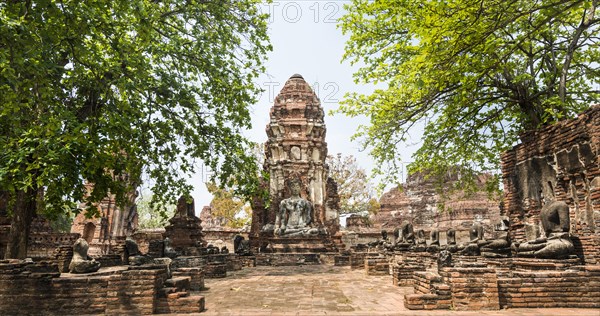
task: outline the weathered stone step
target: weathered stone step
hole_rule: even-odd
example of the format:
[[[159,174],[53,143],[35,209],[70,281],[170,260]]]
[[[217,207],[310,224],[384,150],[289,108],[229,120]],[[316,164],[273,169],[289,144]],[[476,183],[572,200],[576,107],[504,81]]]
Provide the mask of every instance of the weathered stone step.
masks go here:
[[[188,277],[174,277],[166,280],[164,284],[165,287],[173,287],[177,288],[177,291],[184,291],[189,289],[190,287],[190,278]]]
[[[173,287],[164,287],[166,288],[159,289],[158,292],[158,297],[159,297],[163,298],[168,296],[169,294],[177,292],[177,288]]]

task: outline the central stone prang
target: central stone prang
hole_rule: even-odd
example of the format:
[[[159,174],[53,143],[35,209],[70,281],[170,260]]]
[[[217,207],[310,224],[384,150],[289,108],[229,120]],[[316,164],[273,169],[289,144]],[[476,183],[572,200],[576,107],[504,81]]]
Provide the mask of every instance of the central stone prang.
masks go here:
[[[313,226],[313,208],[312,203],[300,196],[301,188],[301,180],[297,178],[288,179],[288,186],[291,196],[281,201],[279,207],[278,213],[276,215],[274,235],[281,237],[301,237],[305,236],[318,235],[322,231],[318,228]]]
[[[339,231],[339,196],[337,190],[337,184],[329,175],[329,168],[326,162],[327,152],[325,114],[318,97],[307,82],[299,75],[293,75],[286,82],[270,110],[270,119],[266,127],[267,141],[264,146],[265,158],[263,165],[264,171],[268,173],[268,178],[263,179],[262,188],[268,191],[268,199],[258,197],[253,200],[252,224],[249,235],[251,247],[258,252],[279,253],[303,253],[336,252],[341,240],[341,234],[336,235]]]

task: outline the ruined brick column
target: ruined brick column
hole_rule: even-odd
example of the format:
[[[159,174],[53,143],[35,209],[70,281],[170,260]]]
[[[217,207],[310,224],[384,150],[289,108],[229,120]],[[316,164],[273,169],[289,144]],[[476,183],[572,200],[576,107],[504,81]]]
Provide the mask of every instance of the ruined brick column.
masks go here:
[[[71,227],[71,233],[77,233],[89,243],[90,247],[90,254],[94,255],[103,254],[109,254],[115,251],[124,240],[128,236],[137,228],[138,221],[135,200],[138,192],[133,189],[127,195],[127,202],[123,205],[117,205],[115,195],[110,194],[94,205],[98,210],[101,217],[87,218],[86,211],[80,212],[75,218]],[[93,183],[86,183],[87,194],[91,194],[93,187]],[[80,203],[79,208],[86,210],[87,205],[84,203]]]

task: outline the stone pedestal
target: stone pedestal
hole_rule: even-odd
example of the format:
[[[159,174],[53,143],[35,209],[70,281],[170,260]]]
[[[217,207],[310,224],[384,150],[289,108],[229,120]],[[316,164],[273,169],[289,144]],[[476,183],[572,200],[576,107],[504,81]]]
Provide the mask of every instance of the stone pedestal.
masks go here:
[[[192,247],[204,246],[202,239],[202,233],[200,224],[200,220],[196,217],[191,218],[175,217],[169,220],[170,224],[165,227],[165,237],[170,237],[173,248],[184,253],[190,250],[186,249]]]
[[[256,257],[254,256],[239,256],[239,259],[242,264],[242,267],[256,267]]]
[[[511,262],[513,269],[518,270],[532,271],[541,270],[565,270],[575,266],[581,265],[582,263],[580,259],[576,257],[572,258],[562,259],[548,259],[526,258],[512,258]]]
[[[311,265],[322,264],[321,255],[317,253],[261,253],[256,255],[256,265],[261,266],[290,266]]]
[[[261,251],[267,253],[314,253],[335,252],[336,248],[332,242],[328,242],[324,236],[316,236],[312,237],[283,238],[273,237],[265,238],[264,241],[266,245]]]
[[[372,258],[366,257],[364,263],[365,271],[367,275],[386,275],[390,274],[389,269],[390,263],[388,257],[380,257]]]
[[[337,266],[350,266],[350,255],[348,254],[341,254],[343,255],[338,255],[334,256],[334,265]]]
[[[365,265],[365,259],[368,258],[372,258],[377,257],[380,255],[376,252],[352,252],[350,256],[349,262],[351,267],[351,269],[363,269]]]

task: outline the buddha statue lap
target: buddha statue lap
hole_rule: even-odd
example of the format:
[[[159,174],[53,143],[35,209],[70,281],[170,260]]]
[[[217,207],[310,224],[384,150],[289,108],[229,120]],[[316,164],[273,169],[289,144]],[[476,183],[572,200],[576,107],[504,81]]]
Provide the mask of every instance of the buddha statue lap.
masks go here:
[[[446,235],[447,242],[445,250],[446,250],[451,253],[454,253],[458,251],[458,246],[456,242],[456,231],[452,228],[451,228],[447,230]]]
[[[163,253],[165,257],[168,257],[172,259],[178,256],[178,254],[175,249],[171,246],[171,241],[169,237],[166,237],[163,242]]]
[[[139,266],[140,265],[148,264],[153,262],[152,258],[146,255],[143,255],[139,249],[137,242],[130,237],[126,237],[125,244],[126,255],[129,265]]]
[[[379,241],[379,245],[376,247],[380,250],[392,250],[394,241],[393,240],[389,238],[387,230],[382,230],[381,233],[381,240]]]
[[[530,257],[552,259],[562,259],[574,254],[574,246],[569,234],[570,227],[569,208],[565,202],[559,201],[555,201],[545,205],[540,212],[540,216],[544,232],[546,237],[542,237],[521,244],[517,243],[513,244],[513,248],[519,257]]]
[[[395,250],[404,251],[408,250],[415,245],[415,237],[413,229],[413,225],[409,222],[405,220],[403,221],[399,230],[399,235],[396,239],[395,246]]]
[[[243,256],[248,256],[252,255],[252,253],[250,245],[249,240],[247,240],[242,236],[237,234],[234,238],[234,253]]]
[[[381,230],[380,234],[381,238],[371,242],[370,242],[367,244],[369,248],[374,248],[381,249],[383,248],[385,244],[389,242],[388,238],[388,234],[387,230]]]
[[[481,254],[480,247],[488,243],[484,237],[484,229],[482,225],[478,222],[474,222],[469,232],[470,238],[469,242],[466,245],[459,247],[463,249],[459,252],[463,255],[468,256],[477,256]]]

